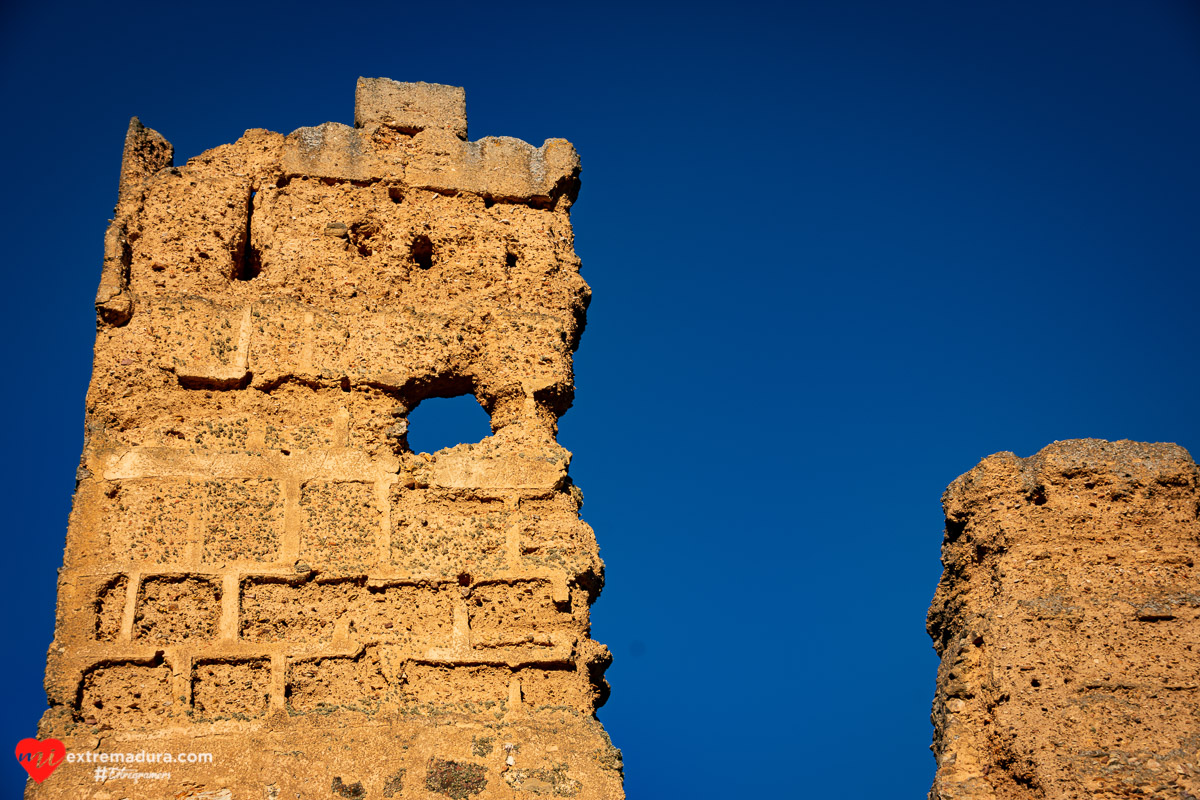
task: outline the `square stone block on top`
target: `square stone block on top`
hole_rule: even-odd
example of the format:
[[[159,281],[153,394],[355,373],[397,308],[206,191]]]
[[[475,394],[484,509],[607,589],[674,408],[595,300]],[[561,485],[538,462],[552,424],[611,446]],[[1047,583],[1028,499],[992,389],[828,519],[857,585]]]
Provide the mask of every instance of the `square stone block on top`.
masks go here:
[[[415,133],[428,129],[440,129],[449,131],[462,140],[467,138],[467,123],[464,88],[420,82],[404,83],[385,78],[369,78],[359,77],[355,97],[355,127],[376,123],[409,133]]]

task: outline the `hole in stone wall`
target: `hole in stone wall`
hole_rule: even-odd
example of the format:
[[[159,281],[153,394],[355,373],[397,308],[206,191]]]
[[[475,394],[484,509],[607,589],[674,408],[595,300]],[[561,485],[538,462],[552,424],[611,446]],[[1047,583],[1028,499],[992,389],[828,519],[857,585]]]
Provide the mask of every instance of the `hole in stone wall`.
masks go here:
[[[411,449],[415,452],[431,453],[460,444],[477,442],[491,434],[490,418],[472,395],[467,394],[450,398],[426,398],[408,416],[407,438]]]
[[[390,186],[387,191],[390,199],[393,203],[398,204],[402,203],[403,199],[403,191],[401,187],[395,186]]]
[[[413,238],[411,246],[411,253],[412,259],[416,266],[421,269],[427,270],[432,267],[433,259],[433,248],[432,243],[428,236],[423,235],[419,235]]]
[[[363,257],[370,257],[375,252],[378,237],[380,233],[380,227],[372,222],[358,222],[349,226],[348,237],[350,242]]]
[[[254,202],[257,192],[252,191],[248,200],[246,223],[242,248],[235,261],[235,278],[239,280],[251,280],[259,275],[262,267],[261,260],[261,254],[251,239],[251,225]]]
[[[517,263],[517,257],[515,253],[510,251],[506,252],[505,259],[505,264],[508,269],[512,269],[516,267]]]
[[[242,267],[237,276],[239,280],[251,280],[258,276],[261,272],[262,267],[260,254],[258,250],[248,246],[246,256],[243,262]]]

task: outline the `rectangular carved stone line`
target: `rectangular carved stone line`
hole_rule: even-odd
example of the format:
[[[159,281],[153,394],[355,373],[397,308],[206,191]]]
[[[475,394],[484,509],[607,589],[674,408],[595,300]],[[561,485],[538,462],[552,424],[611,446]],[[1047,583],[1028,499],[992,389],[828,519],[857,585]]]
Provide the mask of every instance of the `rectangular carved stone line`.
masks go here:
[[[301,542],[301,513],[299,505],[302,481],[298,478],[290,478],[284,482],[284,501],[285,505],[284,520],[284,529],[280,549],[280,560],[285,563],[299,562]]]
[[[188,518],[187,529],[187,537],[184,546],[184,561],[191,569],[199,569],[202,560],[201,527],[200,515],[194,506]]]
[[[286,712],[286,672],[287,656],[281,653],[271,654],[270,663],[270,707],[277,712]]]
[[[240,602],[240,592],[241,576],[235,572],[229,572],[222,577],[222,603],[220,623],[220,638],[224,640],[236,641],[238,637],[238,622]]]
[[[511,523],[505,528],[505,563],[508,570],[517,571],[522,570],[521,557],[521,525],[515,512],[519,509],[519,496],[510,496],[504,499],[506,509],[510,512]]]
[[[310,312],[305,312],[303,319],[303,344],[299,364],[299,369],[302,374],[310,374],[313,370],[313,353],[315,344],[313,334],[314,314]]]
[[[131,641],[137,603],[141,582],[141,572],[130,572],[127,577],[127,589],[125,606],[122,618],[120,638],[126,642]]]
[[[193,700],[192,695],[193,686],[192,675],[194,667],[194,658],[190,649],[182,648],[175,648],[172,654],[172,697],[173,703],[178,703],[181,709],[191,709]]]
[[[286,457],[245,454],[225,454],[217,455],[182,453],[163,447],[136,447],[107,456],[102,471],[103,479],[112,481],[175,477],[202,480],[216,478],[234,479],[264,477],[283,479],[319,478],[332,480],[361,481],[375,480],[381,471],[387,471],[394,463],[387,457],[374,462],[358,452],[345,453],[343,458],[331,459],[329,451],[321,450]]]
[[[390,500],[391,482],[383,481],[377,481],[375,484],[376,500],[379,511],[379,528],[376,539],[376,561],[380,564],[386,564],[390,563],[391,547],[391,505]]]

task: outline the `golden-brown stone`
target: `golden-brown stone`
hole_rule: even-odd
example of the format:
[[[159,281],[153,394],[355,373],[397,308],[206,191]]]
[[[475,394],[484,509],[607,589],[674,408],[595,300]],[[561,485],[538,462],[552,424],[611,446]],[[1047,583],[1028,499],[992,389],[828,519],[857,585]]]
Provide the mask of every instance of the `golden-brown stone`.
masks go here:
[[[539,148],[510,138],[468,142],[462,88],[361,79],[354,128],[330,123],[289,134],[253,131],[174,168],[170,143],[135,119],[127,135],[116,214],[106,238],[93,375],[87,398],[87,434],[60,580],[58,615],[45,680],[51,704],[39,733],[65,741],[68,751],[213,753],[211,764],[138,765],[172,777],[127,784],[94,780],[93,767],[70,762],[27,791],[27,798],[117,798],[505,797],[546,794],[604,800],[623,797],[620,757],[593,714],[606,695],[607,650],[589,638],[589,609],[604,580],[592,529],[579,520],[579,495],[566,475],[570,454],[556,443],[557,421],[573,397],[572,361],[590,296],[573,249],[569,209],[578,187],[579,159],[570,143],[552,139]],[[492,415],[493,436],[430,454],[414,453],[407,444],[408,416],[423,400],[470,394]]]
[[[1188,453],[1177,445],[1078,440],[1054,443],[1028,459],[1005,453],[995,454],[952,483],[945,494],[946,532],[942,550],[944,572],[928,616],[928,629],[941,658],[933,714],[938,771],[930,797],[1011,800],[1148,797],[1176,799],[1200,796],[1200,579],[1200,474]]]

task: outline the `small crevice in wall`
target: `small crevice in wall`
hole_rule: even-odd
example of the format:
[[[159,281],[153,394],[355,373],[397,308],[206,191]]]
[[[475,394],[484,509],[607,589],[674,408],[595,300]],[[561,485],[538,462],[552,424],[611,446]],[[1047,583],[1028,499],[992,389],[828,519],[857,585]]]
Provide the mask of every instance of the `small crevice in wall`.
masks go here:
[[[424,270],[432,269],[434,252],[432,242],[428,236],[422,234],[414,237],[410,247],[410,253],[413,264],[418,268]]]

